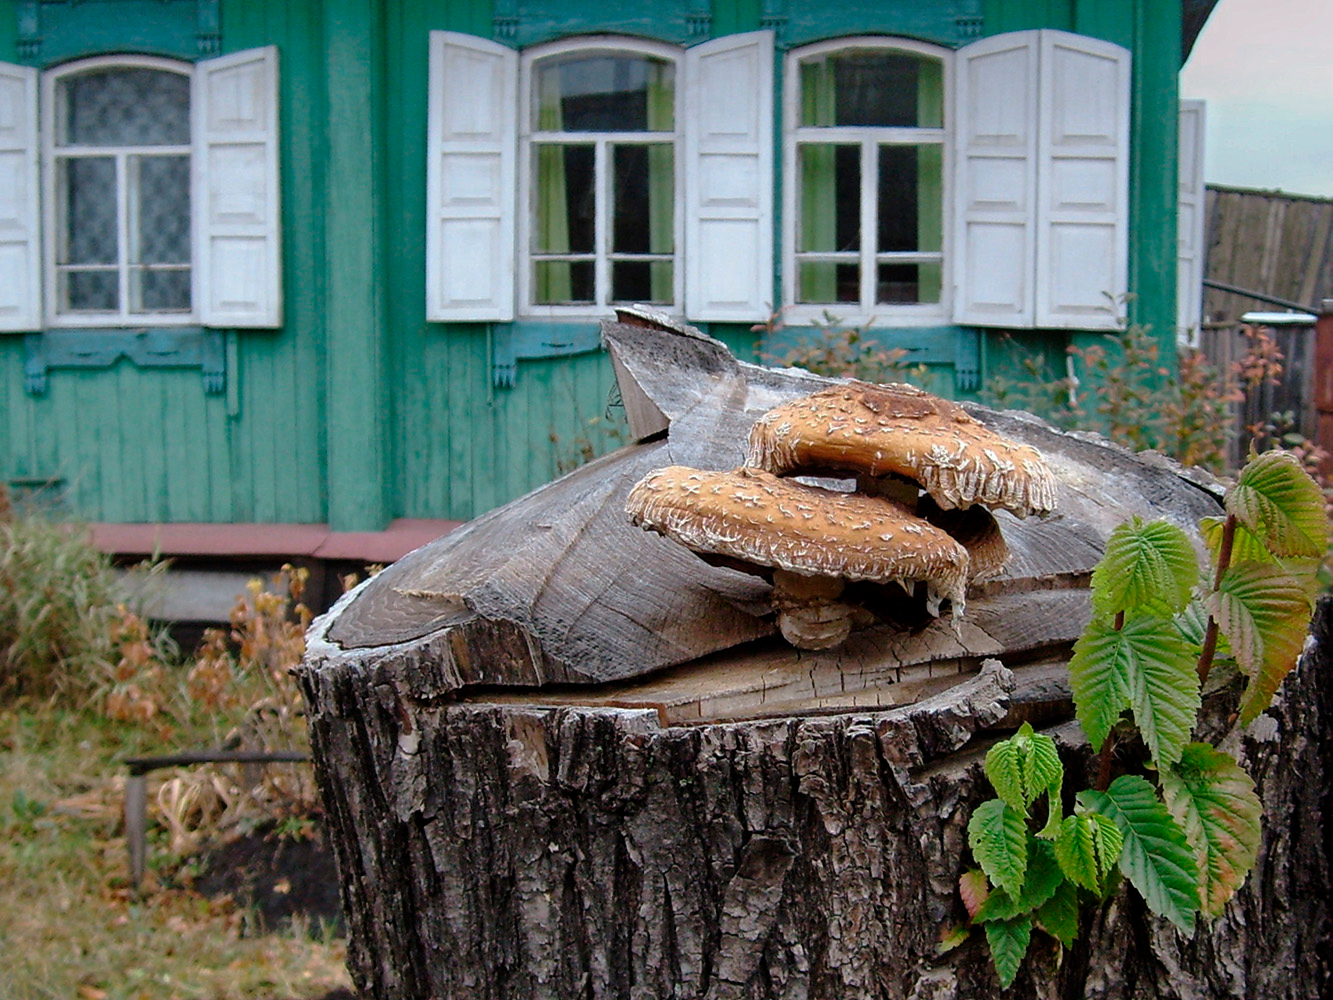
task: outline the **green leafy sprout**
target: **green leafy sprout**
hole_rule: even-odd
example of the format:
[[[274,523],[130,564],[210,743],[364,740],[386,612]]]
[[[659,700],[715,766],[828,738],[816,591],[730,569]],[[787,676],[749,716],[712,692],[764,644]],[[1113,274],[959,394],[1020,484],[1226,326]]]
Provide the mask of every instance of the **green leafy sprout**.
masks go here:
[[[982,926],[1002,988],[1014,983],[1036,930],[1047,934],[1067,949],[1078,936],[1081,904],[1104,899],[1126,878],[1153,911],[1190,935],[1199,917],[1215,918],[1243,883],[1258,853],[1262,807],[1253,782],[1231,755],[1194,737],[1205,683],[1218,656],[1227,655],[1246,679],[1236,723],[1245,727],[1266,709],[1301,652],[1313,611],[1318,566],[1327,546],[1327,523],[1319,488],[1291,454],[1270,451],[1251,459],[1224,497],[1225,516],[1199,525],[1209,556],[1209,574],[1202,574],[1190,539],[1177,524],[1135,518],[1115,528],[1091,582],[1093,619],[1075,646],[1069,669],[1076,716],[1100,760],[1096,786],[1076,792],[1072,815],[1063,812],[1064,769],[1054,740],[1027,725],[988,750],[983,770],[998,796],[977,806],[968,825],[968,842],[979,869],[965,870],[958,885],[972,926]],[[1123,774],[1111,780],[1113,746],[1136,732],[1150,755],[1143,774]],[[967,927],[946,934],[946,949],[964,940]]]

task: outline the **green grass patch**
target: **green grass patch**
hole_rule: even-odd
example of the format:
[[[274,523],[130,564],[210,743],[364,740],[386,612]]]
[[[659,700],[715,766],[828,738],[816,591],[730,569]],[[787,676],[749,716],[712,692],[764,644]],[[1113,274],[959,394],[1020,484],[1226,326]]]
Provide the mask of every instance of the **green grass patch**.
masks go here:
[[[196,654],[182,661],[162,634],[120,604],[108,564],[75,528],[28,519],[0,521],[0,1000],[187,1000],[234,1000],[317,997],[348,986],[344,944],[325,928],[296,924],[275,933],[265,930],[252,912],[228,897],[207,898],[193,888],[200,849],[260,827],[303,832],[318,806],[309,765],[249,767],[214,765],[157,771],[149,775],[149,868],[139,892],[132,890],[122,812],[128,758],[221,746],[260,750],[307,750],[302,707],[288,670],[300,659],[309,613],[300,602],[304,576],[290,569],[268,587],[257,581],[237,601],[229,627],[211,632]]]

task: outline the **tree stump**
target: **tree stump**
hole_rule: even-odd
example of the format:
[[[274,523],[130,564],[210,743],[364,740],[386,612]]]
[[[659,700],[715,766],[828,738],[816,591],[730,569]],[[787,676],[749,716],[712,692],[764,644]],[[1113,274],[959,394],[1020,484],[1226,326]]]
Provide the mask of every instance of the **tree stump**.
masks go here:
[[[352,975],[365,996],[380,998],[964,998],[999,992],[982,934],[941,955],[941,932],[966,920],[956,882],[969,860],[965,827],[975,805],[992,795],[980,768],[986,748],[1025,720],[1053,734],[1072,773],[1087,774],[1090,752],[1073,716],[1063,664],[1090,614],[1087,581],[1113,526],[1132,515],[1171,518],[1193,533],[1199,517],[1220,511],[1218,487],[1157,457],[1135,456],[1091,436],[1063,434],[1026,415],[969,408],[983,422],[1042,451],[1059,480],[1059,511],[1045,521],[998,516],[1013,557],[1003,577],[973,589],[957,629],[906,599],[873,607],[878,620],[835,651],[796,651],[776,637],[765,582],[704,562],[675,544],[630,526],[622,510],[627,491],[648,470],[673,463],[720,470],[741,464],[749,425],[775,404],[829,384],[809,374],[740,364],[720,343],[687,328],[637,320],[604,326],[636,442],[417,550],[346,596],[313,627],[299,678],[309,706],[312,746],[341,878]],[[1186,938],[1125,889],[1083,919],[1085,935],[1069,953],[1039,933],[1011,995],[1041,997],[1316,997],[1328,986],[1330,759],[1329,605],[1322,605],[1308,652],[1269,713],[1225,743],[1254,776],[1266,809],[1264,842],[1254,871],[1223,917]],[[1204,727],[1222,735],[1236,691],[1219,677],[1207,694]]]

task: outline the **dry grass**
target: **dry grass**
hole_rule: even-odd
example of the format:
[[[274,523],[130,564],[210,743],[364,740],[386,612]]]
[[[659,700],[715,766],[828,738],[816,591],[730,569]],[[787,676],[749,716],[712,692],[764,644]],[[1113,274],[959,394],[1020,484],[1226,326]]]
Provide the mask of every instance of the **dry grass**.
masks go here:
[[[305,749],[304,723],[294,685],[285,672],[300,654],[307,614],[299,604],[301,578],[294,573],[269,591],[258,584],[238,602],[231,629],[212,635],[197,659],[186,665],[162,661],[163,646],[129,613],[116,616],[112,667],[92,697],[81,704],[30,699],[0,708],[0,1000],[59,998],[158,1000],[317,997],[348,983],[343,944],[318,928],[295,928],[272,934],[255,934],[253,915],[226,899],[209,900],[190,889],[190,855],[201,843],[315,807],[309,766],[267,767],[258,772],[207,766],[150,775],[149,871],[139,895],[131,891],[121,810],[127,757],[228,744],[253,749]]]

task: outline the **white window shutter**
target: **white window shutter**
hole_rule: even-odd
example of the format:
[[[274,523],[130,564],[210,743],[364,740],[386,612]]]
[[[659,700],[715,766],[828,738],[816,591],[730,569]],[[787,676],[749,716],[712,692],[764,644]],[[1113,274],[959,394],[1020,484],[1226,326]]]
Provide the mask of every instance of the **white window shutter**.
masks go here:
[[[687,318],[699,321],[763,322],[773,306],[773,74],[774,40],[772,31],[758,31],[727,36],[687,49],[685,56],[685,301]]]
[[[961,48],[957,54],[954,96],[955,162],[954,207],[954,318],[957,323],[1005,327],[1031,327],[1035,314],[1036,212],[1040,31],[1023,31],[989,37]]]
[[[1128,178],[1131,77],[1129,51],[1109,42],[1060,31],[1041,31],[1037,231],[1036,326],[1081,329],[1116,329],[1120,325],[1128,273]]]
[[[199,310],[203,324],[216,327],[278,327],[282,325],[282,297],[278,141],[278,51],[270,45],[196,63],[193,102],[195,166],[194,218]]]
[[[1202,298],[1205,258],[1204,235],[1205,190],[1204,165],[1206,102],[1199,100],[1181,100],[1179,114],[1178,201],[1177,323],[1178,335],[1196,344],[1202,315]]]
[[[29,67],[0,62],[0,332],[35,331],[41,329],[40,283],[41,261],[37,127],[37,71]]]
[[[515,51],[485,39],[455,32],[431,31],[429,67],[426,260],[427,264],[427,319],[431,321],[508,321],[514,317],[515,269],[514,247],[516,190],[518,56]]]

